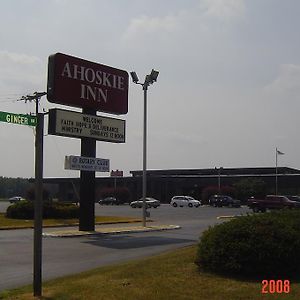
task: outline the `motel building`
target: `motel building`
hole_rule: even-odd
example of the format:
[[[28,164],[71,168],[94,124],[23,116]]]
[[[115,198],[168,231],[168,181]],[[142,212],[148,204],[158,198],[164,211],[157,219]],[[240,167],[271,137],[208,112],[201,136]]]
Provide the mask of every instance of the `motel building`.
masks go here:
[[[278,167],[276,172],[276,167],[259,167],[255,168],[221,168],[199,169],[180,169],[158,170],[147,170],[147,196],[155,198],[159,200],[163,203],[169,203],[171,199],[174,195],[189,195],[193,196],[197,199],[201,199],[201,194],[203,189],[209,186],[218,186],[219,182],[221,186],[231,186],[243,179],[250,178],[260,179],[265,182],[268,194],[274,194],[276,178],[277,177],[278,194],[295,195],[300,194],[300,170],[287,167]],[[130,192],[130,197],[129,201],[133,201],[142,197],[142,171],[130,171],[131,176],[117,177],[96,177],[96,192],[95,201],[99,200],[100,191],[105,188],[124,187],[128,188]],[[44,178],[43,181],[46,188],[60,201],[79,202],[80,177],[76,178]]]

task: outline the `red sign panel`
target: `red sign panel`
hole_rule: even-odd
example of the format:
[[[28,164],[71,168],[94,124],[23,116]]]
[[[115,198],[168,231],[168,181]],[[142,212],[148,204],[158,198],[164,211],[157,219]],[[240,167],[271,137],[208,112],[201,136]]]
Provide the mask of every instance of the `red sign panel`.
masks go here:
[[[111,177],[123,177],[123,171],[115,170],[117,171],[112,170],[110,174]]]
[[[126,114],[128,111],[128,74],[126,71],[95,63],[71,56],[60,53],[49,56],[48,69],[48,78],[47,95],[48,101],[65,105],[93,109],[104,112],[115,114]]]

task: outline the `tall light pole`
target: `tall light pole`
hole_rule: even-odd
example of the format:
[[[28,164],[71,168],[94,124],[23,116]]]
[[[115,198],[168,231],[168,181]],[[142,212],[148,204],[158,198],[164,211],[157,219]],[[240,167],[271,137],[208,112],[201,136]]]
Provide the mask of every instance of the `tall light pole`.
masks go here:
[[[147,214],[146,209],[146,205],[147,183],[146,173],[147,167],[147,92],[149,85],[150,85],[157,81],[157,79],[159,72],[152,69],[151,73],[148,75],[146,75],[144,83],[140,83],[137,74],[134,72],[130,72],[133,82],[142,86],[144,93],[144,112],[143,133],[143,179],[142,184],[143,188],[142,194],[143,194],[142,198],[143,200],[143,227],[146,227],[146,216]]]

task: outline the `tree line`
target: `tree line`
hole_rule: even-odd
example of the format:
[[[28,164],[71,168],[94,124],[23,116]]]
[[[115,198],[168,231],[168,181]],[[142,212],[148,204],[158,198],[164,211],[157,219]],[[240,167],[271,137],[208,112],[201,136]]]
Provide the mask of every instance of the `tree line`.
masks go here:
[[[20,196],[25,197],[27,192],[30,188],[32,185],[29,181],[29,179],[23,178],[12,178],[0,176],[0,198],[9,198],[15,196]]]

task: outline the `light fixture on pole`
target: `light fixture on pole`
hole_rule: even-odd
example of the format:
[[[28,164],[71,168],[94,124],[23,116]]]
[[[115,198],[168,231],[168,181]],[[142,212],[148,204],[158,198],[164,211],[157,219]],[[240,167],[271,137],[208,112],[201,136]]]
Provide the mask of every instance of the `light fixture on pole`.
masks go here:
[[[146,182],[147,158],[147,92],[149,85],[150,85],[157,81],[157,79],[159,72],[153,69],[149,75],[146,75],[144,83],[140,83],[137,75],[136,72],[130,72],[132,79],[133,82],[142,86],[144,91],[144,112],[143,133],[143,179],[142,184],[143,188],[143,197],[142,195],[143,203],[143,227],[146,227],[146,217],[147,213],[146,208],[147,180]]]

